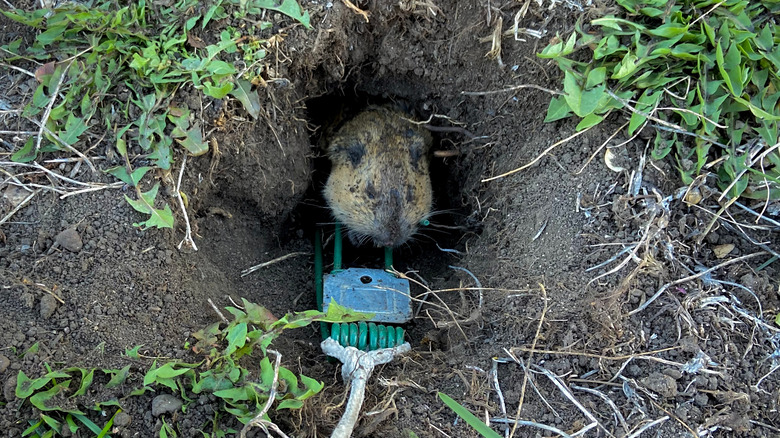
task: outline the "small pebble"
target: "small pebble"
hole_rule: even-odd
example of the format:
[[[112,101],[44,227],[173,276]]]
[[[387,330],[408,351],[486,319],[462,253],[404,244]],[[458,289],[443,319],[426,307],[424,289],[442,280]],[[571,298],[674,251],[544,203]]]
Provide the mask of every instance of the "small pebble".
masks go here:
[[[119,427],[124,427],[130,425],[132,421],[132,417],[128,414],[124,412],[119,412],[114,418],[114,423],[113,421],[114,426]]]
[[[79,252],[83,247],[83,243],[81,237],[77,231],[73,228],[68,228],[59,233],[55,238],[55,242],[64,248],[72,252]]]
[[[682,372],[677,369],[673,368],[670,368],[663,370],[663,374],[664,374],[676,380],[678,380],[683,377],[682,376]]]
[[[5,372],[7,368],[8,368],[10,364],[10,360],[5,356],[4,355],[0,355],[0,374]]]
[[[181,400],[174,396],[169,394],[162,394],[155,397],[152,401],[152,415],[156,417],[166,413],[172,413],[180,409],[183,404]]]
[[[7,402],[11,402],[15,400],[16,396],[15,395],[15,391],[17,384],[17,375],[13,375],[7,379],[3,387],[3,393],[4,397]]]
[[[666,398],[677,396],[677,384],[675,379],[667,375],[655,372],[646,377],[641,379],[641,383],[650,390]]]
[[[53,315],[57,308],[58,303],[54,296],[49,294],[45,294],[41,299],[40,306],[40,314],[43,319],[47,319]]]

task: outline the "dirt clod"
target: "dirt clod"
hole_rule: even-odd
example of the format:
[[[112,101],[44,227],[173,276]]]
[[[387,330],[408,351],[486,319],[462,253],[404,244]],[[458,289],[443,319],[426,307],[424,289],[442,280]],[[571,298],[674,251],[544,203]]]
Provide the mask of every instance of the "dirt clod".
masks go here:
[[[55,238],[55,242],[64,248],[72,252],[79,252],[83,248],[83,244],[81,236],[75,228],[67,228],[59,233]]]
[[[157,417],[163,414],[169,413],[173,413],[180,409],[183,403],[180,399],[172,395],[168,394],[162,394],[155,397],[152,401],[152,415]]]
[[[17,376],[12,374],[5,382],[3,388],[3,393],[4,397],[7,402],[12,402],[15,398],[15,391],[17,383]]]
[[[648,389],[666,398],[677,396],[677,385],[675,380],[673,377],[657,372],[655,372],[644,378],[640,379],[641,383]]]
[[[40,314],[43,319],[49,319],[53,315],[57,308],[58,302],[55,297],[49,294],[45,294],[40,301]]]
[[[4,373],[9,366],[10,364],[10,360],[4,355],[0,355],[0,374]]]
[[[130,415],[125,412],[120,412],[115,416],[113,424],[117,427],[123,427],[127,426],[132,423],[132,418]]]

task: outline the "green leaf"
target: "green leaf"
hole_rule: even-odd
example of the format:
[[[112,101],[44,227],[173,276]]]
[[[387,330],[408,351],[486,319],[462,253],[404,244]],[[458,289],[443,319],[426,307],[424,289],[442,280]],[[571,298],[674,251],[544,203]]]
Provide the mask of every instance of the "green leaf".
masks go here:
[[[57,411],[68,412],[74,414],[84,414],[80,411],[75,409],[67,409],[61,406],[54,404],[52,400],[59,399],[58,395],[63,391],[67,389],[70,383],[70,380],[66,380],[53,386],[53,387],[47,390],[36,393],[29,397],[30,403],[38,409],[42,411]]]
[[[205,29],[206,25],[210,22],[217,12],[224,9],[220,6],[219,2],[216,3],[211,5],[207,11],[203,18],[202,27],[202,29]]]
[[[51,377],[46,377],[46,376],[35,379],[29,379],[21,369],[17,375],[17,383],[15,391],[16,398],[25,399],[31,396],[36,391],[44,387],[51,381]]]
[[[303,402],[297,399],[284,399],[277,405],[276,410],[289,409],[299,409],[303,407]]]
[[[228,356],[232,354],[239,348],[243,347],[246,341],[247,329],[247,323],[239,323],[229,331],[227,337],[228,345],[225,351],[224,355]]]
[[[207,81],[203,83],[203,90],[206,95],[213,98],[217,99],[221,99],[225,97],[231,93],[234,89],[234,84],[229,81],[223,81],[217,85],[214,85],[211,81]]]
[[[237,72],[234,66],[223,61],[215,60],[210,62],[207,66],[206,70],[209,74],[214,75],[225,75],[236,74]]]
[[[740,52],[736,44],[732,43],[725,55],[724,60],[724,66],[730,79],[731,86],[733,87],[732,92],[735,96],[741,96],[743,91],[743,83],[741,62],[742,60]]]
[[[65,418],[65,421],[71,434],[72,435],[76,433],[78,429],[78,426],[73,419],[73,414],[68,413]]]
[[[78,371],[81,375],[81,382],[78,390],[73,393],[70,397],[75,397],[84,395],[91,384],[94,378],[94,369],[89,369],[89,370],[81,368],[74,367],[64,370],[67,372],[73,372]]]
[[[566,101],[565,96],[555,96],[550,102],[544,122],[546,123],[562,119],[571,116],[571,110]]]
[[[154,207],[154,202],[158,192],[160,183],[158,182],[148,191],[140,194],[140,199],[134,200],[125,195],[126,201],[138,212],[151,215],[146,221],[132,224],[144,230],[151,227],[164,228],[173,228],[174,221],[172,212],[169,205],[165,205],[164,209],[161,210]]]
[[[769,51],[773,48],[774,44],[774,32],[770,29],[771,23],[766,23],[758,34],[754,41],[759,49],[765,51]]]
[[[202,131],[199,125],[197,125],[185,132],[186,137],[183,139],[176,139],[176,141],[188,151],[192,156],[199,156],[208,152],[210,146],[203,139]]]
[[[370,313],[358,312],[340,305],[333,299],[329,304],[326,313],[323,317],[318,317],[314,319],[316,320],[324,322],[350,322],[365,321],[373,318],[374,314]]]
[[[220,390],[213,392],[214,396],[227,400],[234,402],[255,400],[258,395],[252,387],[248,386],[244,386],[240,387],[236,387],[228,389]]]
[[[304,400],[309,397],[318,393],[324,388],[324,383],[320,382],[315,379],[308,377],[304,375],[300,375],[300,380],[304,385],[306,389],[305,393],[298,397],[299,399]]]
[[[639,59],[633,52],[627,52],[619,64],[615,67],[615,71],[611,77],[613,79],[619,80],[627,77],[633,74],[637,69],[641,61]]]
[[[101,430],[99,434],[98,434],[96,438],[103,438],[108,437],[108,434],[111,429],[113,425],[113,422],[117,414],[118,414],[123,411],[121,409],[117,409],[114,413],[109,420]]]
[[[606,76],[606,67],[601,67],[591,70],[588,75],[586,82],[585,89],[591,89],[598,85],[600,85],[604,83]]]
[[[486,438],[502,438],[499,434],[494,431],[460,404],[442,392],[438,392],[439,398],[460,417],[481,435]]]
[[[575,129],[578,132],[596,125],[603,121],[604,117],[599,115],[593,114],[589,114],[582,119]]]
[[[170,137],[166,136],[153,143],[153,152],[147,156],[148,159],[153,161],[156,166],[166,170],[169,169],[173,161],[171,146],[173,141]]]
[[[236,82],[236,86],[229,94],[237,98],[243,105],[246,111],[255,119],[259,117],[260,111],[260,102],[258,94],[250,89],[252,86],[250,82],[239,78]]]
[[[60,25],[58,26],[52,26],[37,36],[36,40],[44,47],[58,40],[66,30],[66,25]]]
[[[106,383],[105,388],[110,389],[124,384],[128,377],[130,372],[131,365],[128,365],[118,370],[103,370],[103,372],[112,376],[108,383]]]
[[[199,394],[205,392],[211,393],[212,392],[229,389],[234,387],[232,382],[223,373],[215,374],[213,369],[199,374],[200,379],[193,382],[192,389],[192,393]]]
[[[678,36],[683,35],[688,31],[688,26],[679,26],[675,24],[671,23],[667,23],[655,29],[648,30],[648,33],[651,35],[664,38],[673,38]]]
[[[65,131],[58,134],[61,141],[69,145],[73,145],[78,141],[78,137],[86,131],[88,127],[82,118],[75,117],[73,114],[69,114],[68,118],[65,125]]]
[[[295,0],[283,0],[280,5],[279,0],[256,0],[252,3],[254,7],[278,11],[300,22],[307,28],[311,29],[310,18],[308,11],[303,11]]]
[[[43,420],[39,420],[39,421],[34,423],[31,421],[32,424],[26,429],[22,432],[22,437],[24,437],[32,434],[44,424]],[[36,434],[35,437],[39,438],[39,435]]]
[[[11,160],[15,162],[22,163],[28,163],[34,161],[37,157],[37,153],[35,149],[35,141],[33,137],[29,137],[25,144],[21,149],[16,152],[11,156]]]
[[[591,90],[586,91],[582,91],[576,79],[572,73],[566,71],[564,79],[564,90],[566,94],[565,98],[566,102],[576,115],[583,117],[592,113],[598,108],[599,102],[606,93],[604,86],[600,86]]]
[[[654,18],[662,16],[665,12],[662,10],[657,8],[649,7],[643,7],[645,8],[641,8],[638,12],[644,15]]]
[[[558,42],[552,45],[545,47],[542,52],[537,54],[538,57],[543,58],[557,58],[567,56],[573,52],[577,39],[576,33],[572,32],[564,46],[564,42],[560,35],[556,35]]]
[[[650,114],[658,103],[663,95],[663,93],[648,88],[643,93],[638,100],[635,106],[637,112],[632,112],[627,133],[631,137],[637,129],[644,124],[647,119],[647,117],[639,113]]]
[[[62,423],[58,421],[52,417],[44,414],[41,414],[41,418],[45,424],[49,426],[52,430],[56,431],[58,434],[62,432]]]
[[[755,116],[762,120],[772,121],[776,121],[780,120],[780,115],[771,114],[756,106],[749,101],[740,97],[735,96],[734,99],[737,102],[741,103],[747,107],[753,114]]]
[[[138,344],[140,345],[137,345],[131,349],[126,349],[124,355],[127,357],[135,359],[139,359],[140,355],[139,351],[143,344]]]
[[[250,323],[260,326],[263,330],[267,330],[275,323],[279,320],[272,312],[263,306],[251,302],[242,297],[242,303],[245,310],[245,315],[237,318],[237,321],[245,320]]]

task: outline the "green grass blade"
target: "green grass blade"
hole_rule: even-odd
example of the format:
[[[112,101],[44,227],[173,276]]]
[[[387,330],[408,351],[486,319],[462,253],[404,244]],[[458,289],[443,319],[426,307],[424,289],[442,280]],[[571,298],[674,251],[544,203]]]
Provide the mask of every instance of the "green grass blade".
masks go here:
[[[117,411],[112,416],[101,431],[99,435],[95,438],[111,438],[108,434],[109,431],[117,414],[123,411],[121,409],[117,409]]]
[[[481,435],[486,438],[501,438],[501,436],[490,428],[458,402],[453,399],[442,392],[438,392],[439,398],[460,417],[464,420]]]
[[[100,434],[102,432],[102,428],[97,425],[86,417],[85,415],[72,413],[73,417],[80,421],[83,424],[91,431],[96,434]],[[109,436],[105,438],[110,438]]]

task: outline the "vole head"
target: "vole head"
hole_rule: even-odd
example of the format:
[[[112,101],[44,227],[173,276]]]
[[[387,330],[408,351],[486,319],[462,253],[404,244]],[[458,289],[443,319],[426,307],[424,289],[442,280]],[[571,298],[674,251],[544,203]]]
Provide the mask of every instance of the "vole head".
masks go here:
[[[408,241],[417,232],[419,223],[429,216],[432,206],[432,194],[427,155],[431,140],[428,131],[412,123],[400,113],[381,108],[363,112],[343,126],[331,141],[328,153],[332,163],[332,169],[324,193],[326,199],[336,219],[345,225],[352,240],[362,243],[370,239],[375,246],[397,247]]]

